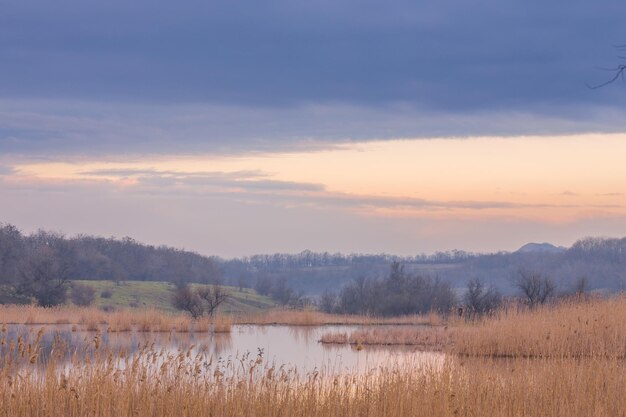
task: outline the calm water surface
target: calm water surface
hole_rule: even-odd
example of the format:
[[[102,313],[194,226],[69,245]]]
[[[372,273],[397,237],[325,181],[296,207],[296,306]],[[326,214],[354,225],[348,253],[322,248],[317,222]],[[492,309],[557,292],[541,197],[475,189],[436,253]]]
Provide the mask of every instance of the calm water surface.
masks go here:
[[[435,352],[424,352],[408,347],[367,347],[359,351],[348,345],[324,345],[318,342],[322,335],[329,332],[350,332],[363,327],[359,326],[319,326],[311,327],[297,326],[233,325],[231,333],[173,333],[137,332],[107,333],[104,327],[99,336],[101,348],[117,351],[122,349],[131,355],[147,345],[156,350],[164,350],[176,353],[180,350],[192,349],[193,353],[204,352],[217,360],[234,360],[245,355],[254,356],[262,354],[265,363],[293,366],[304,372],[317,370],[332,374],[368,372],[381,366],[390,366],[407,361],[431,366],[443,362],[444,354]],[[97,332],[89,331],[72,331],[69,325],[15,325],[9,327],[5,335],[6,340],[16,339],[21,334],[27,339],[34,339],[41,328],[46,328],[41,339],[42,355],[49,355],[54,341],[66,344],[70,351],[88,352],[93,343]]]

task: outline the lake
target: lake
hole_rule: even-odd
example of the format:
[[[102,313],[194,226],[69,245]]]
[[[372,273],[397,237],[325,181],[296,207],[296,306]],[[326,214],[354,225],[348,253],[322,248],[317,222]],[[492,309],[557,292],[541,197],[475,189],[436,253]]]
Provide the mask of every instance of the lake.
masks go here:
[[[123,351],[129,356],[147,347],[155,351],[163,351],[173,354],[182,351],[189,351],[193,355],[201,353],[216,361],[232,361],[238,358],[262,356],[265,363],[295,367],[302,373],[317,371],[327,374],[349,374],[370,372],[381,366],[390,366],[404,362],[421,363],[428,367],[443,362],[444,354],[437,352],[424,352],[412,347],[400,346],[369,346],[360,350],[348,345],[323,345],[318,341],[325,332],[352,332],[365,326],[317,326],[233,325],[230,333],[212,333],[140,332],[136,331],[115,333],[106,331],[105,325],[100,332],[80,330],[70,325],[10,325],[4,336],[8,340],[16,340],[21,335],[24,340],[32,342],[43,328],[40,341],[42,359],[48,357],[55,344],[63,344],[66,348],[68,361],[73,353],[80,355],[92,354],[96,336],[100,350]],[[5,354],[7,344],[0,346],[0,353]]]

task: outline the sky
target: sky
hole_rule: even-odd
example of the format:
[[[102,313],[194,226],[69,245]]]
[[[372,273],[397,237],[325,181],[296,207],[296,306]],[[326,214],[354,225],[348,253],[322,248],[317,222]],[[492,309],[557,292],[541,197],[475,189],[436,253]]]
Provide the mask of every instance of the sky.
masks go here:
[[[484,252],[515,249],[530,241],[568,246],[583,236],[626,236],[626,90],[621,80],[600,88],[593,88],[612,78],[626,40],[623,26],[625,2],[602,0],[596,2],[520,0],[484,1],[220,1],[8,1],[0,7],[0,222],[13,223],[27,233],[42,228],[68,233],[124,237],[227,257],[260,253],[312,251],[414,254],[456,249]]]

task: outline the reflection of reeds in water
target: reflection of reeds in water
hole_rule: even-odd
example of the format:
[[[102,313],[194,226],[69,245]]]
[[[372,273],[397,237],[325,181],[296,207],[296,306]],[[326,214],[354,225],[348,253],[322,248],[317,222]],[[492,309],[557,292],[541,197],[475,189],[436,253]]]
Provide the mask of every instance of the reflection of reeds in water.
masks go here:
[[[411,324],[426,324],[437,325],[442,323],[443,319],[439,314],[433,313],[426,315],[415,315],[395,317],[378,317],[359,315],[349,315],[329,314],[318,311],[310,310],[271,310],[266,312],[254,314],[239,314],[234,316],[234,320],[236,324],[282,325],[305,326],[334,325],[365,325],[388,324],[408,325]]]
[[[432,365],[405,363],[383,367],[365,374],[327,374],[323,371],[300,372],[297,368],[276,366],[266,363],[262,355],[243,355],[227,360],[218,360],[207,352],[189,347],[172,351],[161,349],[150,343],[143,344],[133,353],[108,350],[94,334],[86,343],[83,355],[70,355],[69,363],[61,345],[55,345],[47,359],[42,356],[36,331],[20,338],[10,338],[6,332],[0,334],[0,344],[5,350],[0,360],[0,416],[76,416],[93,415],[104,417],[127,415],[154,416],[251,416],[259,417],[324,416],[356,417],[361,416],[520,416],[618,416],[626,414],[626,363],[618,359],[491,360],[448,357],[443,363]],[[157,337],[172,337],[163,333]]]
[[[206,333],[211,331],[214,333],[231,333],[232,321],[228,317],[224,316],[215,316],[213,317],[204,317],[197,319],[192,322],[192,331],[200,333]]]
[[[230,333],[214,333],[211,340],[212,341],[213,353],[215,357],[219,357],[225,352],[230,350],[232,346],[232,338]]]
[[[13,340],[38,345],[42,358],[48,358],[55,350],[65,352],[64,360],[68,360],[75,355],[83,355],[91,351],[86,347],[92,346],[94,341],[98,340],[99,347],[102,351],[135,353],[144,346],[154,346],[169,352],[201,345],[205,346],[204,351],[218,355],[232,346],[231,333],[221,333],[217,334],[188,332],[184,333],[172,332],[108,332],[104,329],[93,332],[77,332],[71,331],[71,326],[61,326],[57,325],[46,328],[38,326],[4,326],[3,336],[0,340],[0,368],[2,355],[6,352],[7,341]],[[37,337],[40,332],[43,336]],[[36,343],[30,343],[36,339]]]
[[[312,339],[316,332],[315,328],[308,326],[290,326],[288,328],[289,334],[293,337],[296,342],[300,341],[306,344],[312,343]]]

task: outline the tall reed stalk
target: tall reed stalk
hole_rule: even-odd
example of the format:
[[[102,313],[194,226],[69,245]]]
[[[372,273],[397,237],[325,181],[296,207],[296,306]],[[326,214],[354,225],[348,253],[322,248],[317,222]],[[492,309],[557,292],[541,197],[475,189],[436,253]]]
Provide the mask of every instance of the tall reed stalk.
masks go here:
[[[69,356],[62,345],[55,346],[50,357],[44,358],[39,347],[40,332],[12,340],[4,331],[0,337],[2,351],[0,373],[0,417],[51,416],[224,416],[276,417],[309,416],[376,417],[381,416],[566,416],[570,417],[621,416],[626,414],[626,366],[623,361],[613,358],[515,360],[467,359],[448,358],[442,363],[391,363],[367,374],[346,373],[339,375],[316,371],[301,373],[297,367],[281,366],[266,363],[262,355],[243,355],[223,362],[191,348],[170,352],[148,344],[132,354],[103,349],[98,335]]]

